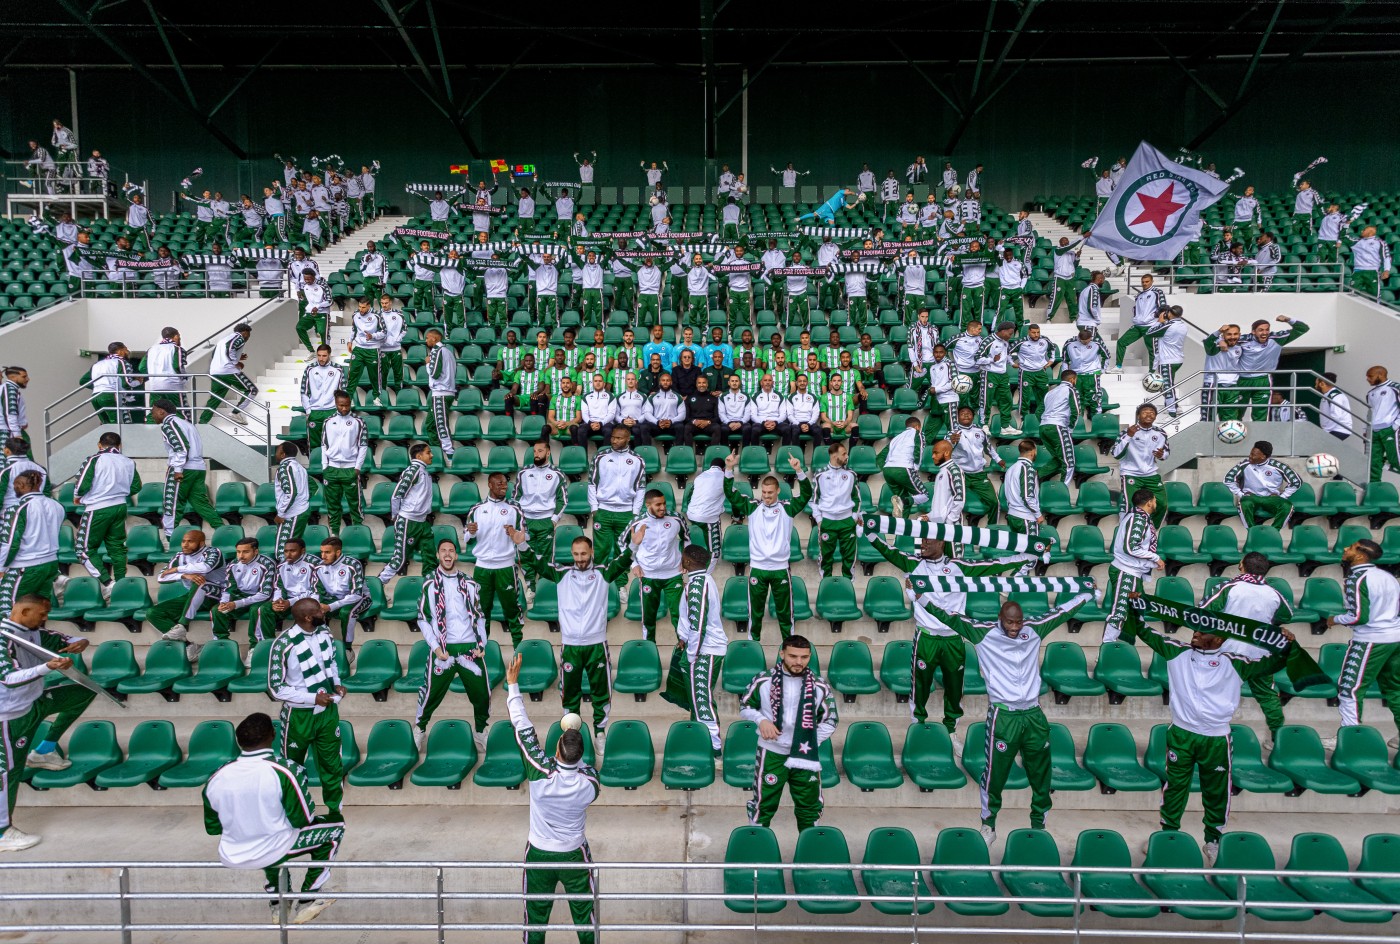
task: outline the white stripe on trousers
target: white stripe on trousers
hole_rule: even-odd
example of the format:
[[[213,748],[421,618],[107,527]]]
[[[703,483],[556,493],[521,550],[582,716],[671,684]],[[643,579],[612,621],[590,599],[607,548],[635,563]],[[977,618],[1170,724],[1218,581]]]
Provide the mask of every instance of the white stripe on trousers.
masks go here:
[[[985,755],[985,764],[982,776],[979,782],[979,789],[981,804],[981,817],[983,821],[990,817],[989,800],[989,786],[993,761],[993,756],[997,715],[1000,709],[995,705],[990,705],[988,711],[986,726]]]
[[[1338,689],[1338,709],[1342,726],[1359,725],[1361,716],[1361,703],[1365,696],[1365,692],[1361,690],[1365,676],[1365,672],[1373,650],[1371,643],[1361,642],[1354,639],[1349,642],[1343,661],[1343,676],[1351,655],[1351,646],[1365,646],[1365,652],[1360,661],[1352,685],[1344,690],[1340,683]]]
[[[91,528],[93,511],[85,511],[81,516],[77,533],[74,542],[74,550],[78,561],[91,577],[101,580],[101,572],[93,562],[87,550],[88,539]]]

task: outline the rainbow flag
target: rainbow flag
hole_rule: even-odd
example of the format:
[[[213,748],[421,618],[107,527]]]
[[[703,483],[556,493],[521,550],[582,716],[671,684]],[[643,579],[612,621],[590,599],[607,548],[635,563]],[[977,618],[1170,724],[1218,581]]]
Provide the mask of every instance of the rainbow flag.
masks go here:
[[[509,168],[507,162],[502,159],[490,159],[490,169],[493,174],[506,172]]]

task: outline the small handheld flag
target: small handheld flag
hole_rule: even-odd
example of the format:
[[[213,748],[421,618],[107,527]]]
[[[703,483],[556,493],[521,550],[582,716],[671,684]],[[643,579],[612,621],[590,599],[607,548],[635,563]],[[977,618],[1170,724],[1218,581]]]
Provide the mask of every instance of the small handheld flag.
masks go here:
[[[454,164],[449,166],[449,171],[451,174],[470,175],[469,165],[460,165]]]
[[[507,162],[502,159],[491,159],[489,163],[491,173],[494,174],[506,172],[509,168]]]

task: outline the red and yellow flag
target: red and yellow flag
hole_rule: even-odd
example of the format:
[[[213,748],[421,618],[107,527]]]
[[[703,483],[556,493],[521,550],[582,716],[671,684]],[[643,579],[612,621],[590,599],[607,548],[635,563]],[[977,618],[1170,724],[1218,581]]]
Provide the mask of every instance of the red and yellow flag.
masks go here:
[[[503,159],[490,159],[490,169],[493,174],[506,172],[509,168],[508,163]]]

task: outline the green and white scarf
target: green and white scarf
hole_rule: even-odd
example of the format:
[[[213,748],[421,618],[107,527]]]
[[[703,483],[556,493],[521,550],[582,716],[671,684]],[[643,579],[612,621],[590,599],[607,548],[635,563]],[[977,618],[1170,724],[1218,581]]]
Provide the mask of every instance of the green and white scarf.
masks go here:
[[[792,768],[821,771],[817,730],[823,698],[819,690],[820,683],[813,671],[807,670],[801,677],[800,701],[796,717],[797,728],[792,733],[791,745],[785,766]],[[786,673],[780,663],[775,665],[769,676],[770,685],[769,700],[774,724],[781,733],[783,721],[783,681]]]
[[[1051,544],[1050,540],[999,530],[881,516],[865,516],[861,524],[866,532],[912,537],[916,540],[933,539],[988,548],[1011,553],[1031,553],[1047,557]]]
[[[310,635],[298,627],[287,631],[296,635],[290,636],[292,654],[301,672],[305,688],[310,692],[333,691],[337,680],[335,652],[333,642],[328,627],[324,626]]]

